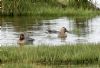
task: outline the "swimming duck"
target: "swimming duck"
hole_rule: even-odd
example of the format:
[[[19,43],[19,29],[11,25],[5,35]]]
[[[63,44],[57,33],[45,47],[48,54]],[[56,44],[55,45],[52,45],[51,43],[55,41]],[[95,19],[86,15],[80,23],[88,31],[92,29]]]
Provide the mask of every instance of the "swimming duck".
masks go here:
[[[20,34],[19,38],[18,43],[20,46],[20,47],[24,46],[25,42],[25,38],[24,34]]]
[[[47,32],[50,33],[58,33],[64,31],[64,34],[66,32],[70,32],[64,27],[62,27],[60,31],[52,30],[48,29]]]
[[[58,37],[62,38],[66,38],[67,36],[66,32],[70,32],[64,27],[62,27],[59,32],[58,35]]]
[[[35,39],[29,37],[29,36],[26,32],[26,34],[21,33],[19,37],[18,43],[21,47],[22,46],[26,44],[33,44],[33,41],[35,41]]]

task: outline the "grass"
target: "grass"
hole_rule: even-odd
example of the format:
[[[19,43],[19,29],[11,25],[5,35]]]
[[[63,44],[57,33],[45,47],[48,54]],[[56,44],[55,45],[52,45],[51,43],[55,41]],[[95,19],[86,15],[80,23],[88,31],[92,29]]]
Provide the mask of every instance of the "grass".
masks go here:
[[[38,64],[32,63],[34,64],[24,63],[5,63],[7,64],[2,64],[0,67],[3,68],[99,68],[99,65],[50,65]]]
[[[85,10],[81,8],[77,9],[73,8],[65,8],[67,9],[56,8],[58,7],[54,8],[56,7],[52,8],[48,7],[50,8],[44,8],[40,7],[42,8],[36,10],[31,14],[35,15],[46,16],[82,16],[80,17],[85,16],[85,17],[88,16],[95,16],[100,14],[100,12],[99,11],[95,11],[86,9]]]
[[[100,12],[99,10],[97,11],[98,10],[94,11],[93,7],[92,9],[93,5],[90,6],[90,3],[89,5],[88,0],[79,0],[79,3],[77,2],[78,0],[67,0],[69,1],[65,0],[39,0],[41,1],[35,0],[20,0],[12,1],[8,0],[7,2],[7,0],[3,0],[3,4],[1,4],[5,7],[3,9],[2,15],[7,16],[7,15],[10,16],[18,16],[16,15],[21,16],[25,15],[34,16],[38,16],[36,15],[43,16],[89,16],[93,15],[92,16],[100,14]]]
[[[8,63],[35,63],[50,64],[99,64],[100,62],[100,48],[99,44],[79,44],[75,45],[70,45],[54,46],[43,46],[45,45],[37,46],[31,46],[33,47],[27,46],[22,47],[24,48],[14,47],[0,47],[0,62],[1,64]]]
[[[93,16],[100,15],[100,11],[98,10],[99,11],[95,11],[91,9],[92,10],[86,9],[85,10],[81,8],[77,9],[73,8],[65,8],[65,9],[57,7],[48,7],[44,8],[44,6],[38,8],[37,6],[37,9],[33,9],[33,11],[29,12],[24,13],[26,12],[24,12],[16,14],[16,15],[21,16],[28,16],[26,15],[31,16],[50,16],[54,17],[57,16],[55,17],[62,16],[82,16],[80,17],[84,16],[82,17],[86,16],[85,17],[89,16]],[[7,14],[7,13],[2,14],[5,16],[8,15],[12,16],[12,14],[10,13]]]

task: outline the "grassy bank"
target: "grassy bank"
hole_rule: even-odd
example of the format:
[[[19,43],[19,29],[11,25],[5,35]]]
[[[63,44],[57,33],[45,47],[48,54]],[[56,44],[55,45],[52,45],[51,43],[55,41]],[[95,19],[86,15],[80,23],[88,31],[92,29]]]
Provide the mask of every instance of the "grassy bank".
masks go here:
[[[99,64],[100,62],[100,47],[98,43],[98,45],[96,44],[85,44],[87,45],[81,44],[77,44],[79,45],[73,45],[75,46],[71,45],[55,46],[32,46],[34,47],[26,46],[22,47],[24,48],[14,47],[0,47],[0,62],[1,64],[8,63],[35,63],[50,64]]]
[[[6,15],[10,16],[14,16],[19,15],[19,16],[26,15],[38,16],[36,15],[45,16],[87,16],[96,15],[100,14],[99,10],[93,11],[96,9],[92,7],[95,7],[89,3],[88,0],[78,0],[80,1],[76,0],[18,0],[14,1],[12,0],[12,1],[10,0],[6,1],[8,0],[3,0],[2,4],[3,8],[2,7],[3,12],[2,10],[1,15],[8,16]]]

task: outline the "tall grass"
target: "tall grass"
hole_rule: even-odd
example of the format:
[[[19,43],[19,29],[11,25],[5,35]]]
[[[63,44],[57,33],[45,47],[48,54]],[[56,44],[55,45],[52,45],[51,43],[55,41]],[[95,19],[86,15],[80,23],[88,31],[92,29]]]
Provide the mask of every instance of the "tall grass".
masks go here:
[[[51,64],[90,64],[94,63],[95,64],[99,64],[100,60],[100,47],[98,43],[98,45],[96,44],[79,44],[77,45],[70,45],[54,46],[43,46],[45,45],[37,46],[30,47],[28,46],[29,47],[26,46],[22,48],[16,47],[0,47],[0,63],[36,63]]]
[[[3,0],[3,7],[4,5],[3,10],[3,14],[8,15],[15,15],[20,14],[18,15],[22,14],[26,14],[30,13],[32,5],[31,0]]]
[[[13,15],[11,16],[16,15],[55,15],[53,14],[58,15],[65,15],[70,14],[70,13],[69,9],[70,10],[74,8],[74,9],[75,10],[70,12],[74,13],[71,15],[75,14],[75,15],[79,13],[78,12],[76,9],[82,8],[82,12],[79,14],[81,15],[81,13],[86,15],[86,14],[88,14],[83,11],[87,9],[90,11],[87,12],[91,11],[89,9],[92,9],[93,5],[89,5],[91,4],[87,1],[89,0],[3,0],[3,5],[2,3],[3,9],[2,8],[3,12],[2,15]],[[76,11],[77,13],[76,14],[73,12]],[[92,12],[94,11],[92,10],[91,10]]]

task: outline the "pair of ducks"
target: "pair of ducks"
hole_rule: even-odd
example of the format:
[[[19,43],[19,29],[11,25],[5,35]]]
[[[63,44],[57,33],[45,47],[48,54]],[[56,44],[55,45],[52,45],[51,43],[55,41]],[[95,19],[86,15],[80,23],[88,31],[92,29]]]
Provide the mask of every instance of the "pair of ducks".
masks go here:
[[[52,30],[48,29],[48,31],[47,29],[48,33],[58,33],[58,37],[62,39],[63,41],[67,36],[66,32],[70,32],[64,27],[63,27],[59,30],[61,31]],[[25,38],[24,34],[20,34],[20,36],[18,42],[19,45],[22,46],[27,42],[33,42],[34,40],[34,39],[27,37],[29,38]],[[26,40],[25,41],[25,39],[26,39]]]

